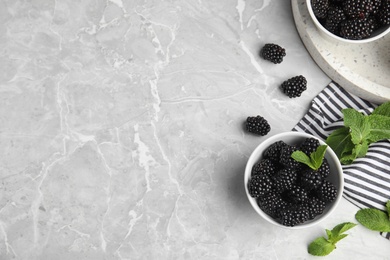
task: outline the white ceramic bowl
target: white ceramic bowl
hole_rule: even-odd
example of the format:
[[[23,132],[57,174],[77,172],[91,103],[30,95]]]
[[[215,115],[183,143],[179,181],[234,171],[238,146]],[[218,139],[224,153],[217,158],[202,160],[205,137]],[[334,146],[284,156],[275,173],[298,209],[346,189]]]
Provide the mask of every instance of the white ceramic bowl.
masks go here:
[[[377,30],[368,38],[360,40],[356,40],[346,39],[338,36],[334,34],[329,31],[319,22],[314,13],[312,9],[311,0],[306,0],[306,4],[311,18],[321,36],[330,41],[336,43],[359,43],[357,44],[364,43],[372,42],[374,41],[381,38],[390,32],[390,25],[384,26],[383,26]]]
[[[277,141],[281,140],[288,144],[293,145],[301,143],[307,138],[315,138],[319,140],[320,144],[325,144],[323,141],[311,135],[300,132],[284,132],[270,137],[257,146],[248,159],[245,170],[245,188],[247,196],[254,210],[263,218],[270,223],[277,226],[289,229],[300,229],[314,226],[332,214],[336,208],[342,197],[344,185],[344,180],[341,165],[334,151],[328,146],[326,152],[325,157],[329,163],[330,173],[327,180],[334,184],[338,191],[336,199],[327,205],[323,213],[315,218],[304,223],[296,225],[292,227],[284,226],[264,212],[259,207],[255,198],[251,197],[248,187],[248,183],[251,177],[252,169],[254,165],[261,159],[266,148]]]

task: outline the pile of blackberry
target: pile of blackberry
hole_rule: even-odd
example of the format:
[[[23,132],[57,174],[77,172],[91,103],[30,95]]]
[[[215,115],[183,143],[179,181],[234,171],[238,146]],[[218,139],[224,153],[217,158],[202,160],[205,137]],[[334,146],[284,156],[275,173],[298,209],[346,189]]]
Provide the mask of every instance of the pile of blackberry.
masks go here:
[[[320,145],[317,139],[313,138],[306,138],[300,145],[290,145],[281,140],[274,143],[267,148],[264,153],[262,158],[252,167],[251,178],[247,185],[251,196],[256,199],[259,207],[267,214],[283,225],[288,226],[294,226],[310,220],[323,213],[325,207],[337,198],[337,188],[327,179],[330,170],[328,162],[325,157],[320,168],[316,171],[303,164],[299,163],[291,158],[292,151],[301,150],[309,156]]]
[[[342,1],[338,0],[311,0],[313,12],[319,21],[327,30],[336,35],[345,39],[358,40],[364,39],[370,37],[374,31],[383,26],[390,25],[390,0],[346,0]]]

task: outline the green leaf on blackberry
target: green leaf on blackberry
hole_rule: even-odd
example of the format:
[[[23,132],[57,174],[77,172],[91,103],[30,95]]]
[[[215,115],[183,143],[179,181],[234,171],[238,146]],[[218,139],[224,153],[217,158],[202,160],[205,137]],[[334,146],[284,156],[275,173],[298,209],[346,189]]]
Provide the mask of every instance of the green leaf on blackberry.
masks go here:
[[[315,170],[319,169],[322,164],[327,147],[327,145],[320,145],[316,150],[310,154],[310,157],[308,156],[303,152],[298,150],[299,151],[294,151],[291,155],[292,158],[297,161],[301,163],[305,164],[314,170]]]
[[[262,117],[259,115],[255,116],[257,117],[248,117],[246,121],[246,127],[247,131],[253,133],[264,136],[265,135],[271,130],[270,126],[266,119]]]
[[[286,56],[286,52],[285,49],[280,46],[276,44],[270,43],[268,43],[264,45],[260,51],[260,56],[264,59],[273,62],[274,64],[278,64],[282,62],[283,61],[283,57]]]
[[[283,82],[280,86],[284,94],[286,94],[289,98],[293,98],[300,97],[303,92],[307,89],[307,81],[305,77],[301,75],[299,75],[291,78]]]

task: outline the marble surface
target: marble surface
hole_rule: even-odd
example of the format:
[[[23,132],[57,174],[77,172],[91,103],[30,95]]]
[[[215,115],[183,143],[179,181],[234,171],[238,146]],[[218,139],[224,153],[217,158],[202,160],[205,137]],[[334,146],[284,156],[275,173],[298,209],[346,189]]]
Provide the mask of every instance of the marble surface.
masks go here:
[[[344,199],[330,218],[311,229],[290,231],[269,225],[257,215],[248,202],[243,186],[245,164],[251,152],[265,138],[246,133],[242,126],[247,116],[263,115],[273,128],[267,136],[290,130],[306,112],[312,98],[331,81],[310,57],[296,30],[289,1],[251,0],[180,1],[120,0],[51,1],[47,0],[0,0],[0,7],[0,123],[0,178],[0,259],[56,260],[75,259],[107,260],[132,259],[316,259],[307,253],[307,245],[314,237],[325,235],[324,230],[344,221],[353,221],[357,208]],[[359,225],[338,246],[330,259],[390,259],[389,241]],[[308,88],[299,99],[289,99],[278,88],[282,81],[297,75],[304,75],[308,81]],[[260,47],[270,41],[286,47],[287,55],[283,63],[275,65],[258,57]]]
[[[390,99],[390,33],[372,42],[364,43],[347,43],[336,40],[323,32],[316,25],[310,15],[306,4],[306,0],[292,0],[292,7],[294,19],[298,31],[304,44],[311,55],[321,69],[333,80],[337,82],[350,92],[375,103],[380,104]]]

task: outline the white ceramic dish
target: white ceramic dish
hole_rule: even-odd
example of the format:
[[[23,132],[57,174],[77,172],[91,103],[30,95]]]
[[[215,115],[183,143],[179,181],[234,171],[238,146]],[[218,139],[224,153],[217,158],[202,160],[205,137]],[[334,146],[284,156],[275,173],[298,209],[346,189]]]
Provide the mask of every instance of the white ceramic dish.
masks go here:
[[[284,228],[291,229],[298,229],[307,228],[315,225],[325,219],[333,213],[341,199],[344,187],[344,180],[341,165],[336,155],[330,147],[328,147],[325,156],[329,164],[331,173],[327,179],[335,185],[338,191],[337,198],[327,206],[323,213],[315,218],[304,223],[291,227],[285,226],[281,224],[261,210],[257,204],[256,199],[250,196],[248,187],[248,183],[251,177],[253,165],[260,160],[265,149],[277,141],[282,140],[288,144],[295,144],[303,142],[305,138],[312,137],[316,138],[315,136],[300,132],[284,132],[270,137],[257,146],[249,158],[245,170],[245,174],[244,178],[245,182],[245,188],[247,196],[254,210],[263,218],[271,224]],[[320,142],[320,144],[325,144],[323,141],[317,138]]]
[[[390,33],[379,39],[373,42],[361,44],[337,43],[332,42],[321,36],[310,16],[305,0],[292,0],[292,10],[297,30],[305,46],[312,57],[317,64],[331,79],[339,84],[349,92],[369,101],[379,104],[390,100]]]
[[[383,26],[371,35],[371,37],[365,39],[359,40],[352,40],[343,38],[336,35],[330,32],[319,22],[314,13],[312,9],[311,2],[313,0],[306,0],[306,4],[308,11],[309,14],[315,26],[319,32],[320,35],[332,42],[337,43],[357,44],[367,43],[375,41],[383,37],[390,32],[390,25],[384,26]]]

